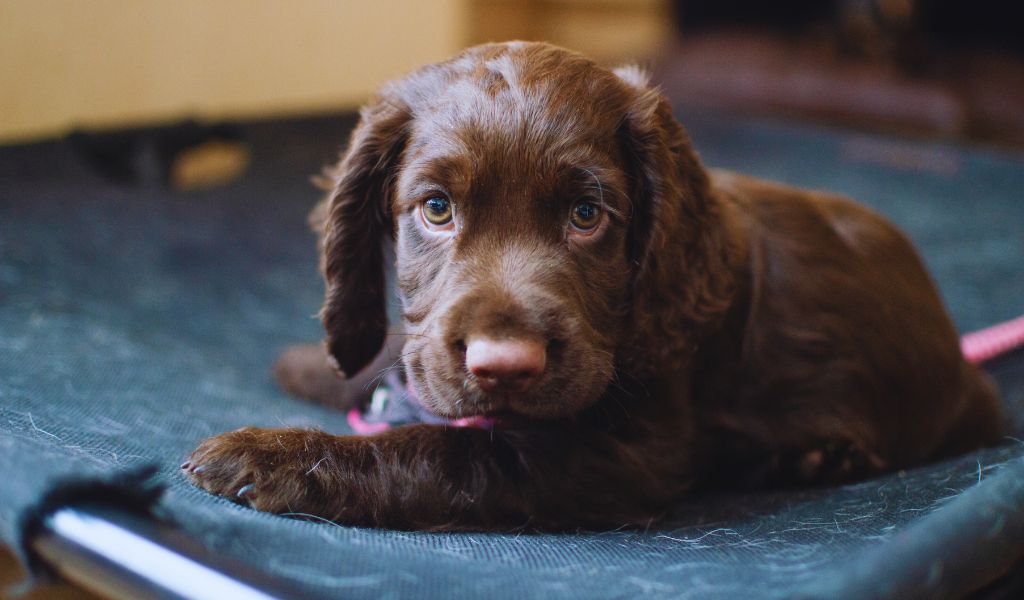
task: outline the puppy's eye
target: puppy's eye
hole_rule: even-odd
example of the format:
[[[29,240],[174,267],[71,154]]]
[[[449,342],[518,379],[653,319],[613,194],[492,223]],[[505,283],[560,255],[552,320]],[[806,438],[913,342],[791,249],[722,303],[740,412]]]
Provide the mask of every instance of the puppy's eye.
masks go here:
[[[601,209],[599,205],[594,202],[588,200],[584,200],[578,202],[574,205],[570,214],[570,221],[573,227],[584,232],[592,230],[599,224],[601,216]]]
[[[423,218],[431,225],[438,226],[443,226],[448,224],[452,221],[453,215],[452,205],[449,199],[440,196],[434,196],[423,202],[422,209]]]

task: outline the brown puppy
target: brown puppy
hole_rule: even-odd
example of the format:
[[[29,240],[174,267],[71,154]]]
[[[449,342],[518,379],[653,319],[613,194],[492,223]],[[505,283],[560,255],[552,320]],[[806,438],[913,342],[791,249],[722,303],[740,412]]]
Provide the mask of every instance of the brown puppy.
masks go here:
[[[333,436],[319,431],[243,429],[204,441],[183,468],[196,485],[267,511],[308,513],[347,524],[426,529],[476,529],[601,527],[650,522],[700,479],[750,484],[833,481],[911,465],[992,442],[1002,431],[997,398],[981,374],[962,359],[955,331],[930,280],[906,238],[879,216],[843,198],[704,170],[664,97],[634,69],[609,71],[574,53],[543,44],[509,43],[472,48],[450,62],[429,66],[387,86],[364,110],[347,152],[332,174],[333,190],[316,213],[322,221],[322,268],[328,289],[322,313],[328,351],[344,374],[356,374],[381,350],[386,328],[382,240],[393,235],[406,333],[403,358],[406,379],[423,404],[441,416],[492,415],[500,420],[492,430],[415,424],[370,437]],[[323,380],[323,357],[286,360],[283,376],[294,388],[338,391]]]

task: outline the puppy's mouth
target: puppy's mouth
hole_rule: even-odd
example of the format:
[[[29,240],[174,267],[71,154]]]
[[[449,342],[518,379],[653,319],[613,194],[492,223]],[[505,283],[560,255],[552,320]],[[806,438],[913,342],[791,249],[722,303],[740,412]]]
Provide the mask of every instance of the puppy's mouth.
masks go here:
[[[462,386],[462,396],[453,404],[444,401],[444,406],[437,408],[444,412],[448,418],[473,418],[478,417],[506,424],[525,423],[531,421],[548,420],[566,417],[567,407],[556,401],[549,386],[541,386],[529,392],[485,392],[478,390],[473,390],[471,386]]]
[[[506,420],[513,419],[525,419],[531,417],[530,411],[522,408],[522,402],[508,394],[482,394],[478,392],[461,399],[457,404],[457,411],[464,417],[483,417],[489,419]]]
[[[533,420],[551,418],[558,415],[547,414],[550,410],[543,410],[545,403],[534,393],[505,391],[497,392],[486,392],[473,385],[468,377],[453,385],[451,381],[426,381],[426,377],[417,382],[413,387],[424,390],[426,394],[418,399],[427,408],[442,417],[453,421],[474,420],[506,424],[524,423]]]

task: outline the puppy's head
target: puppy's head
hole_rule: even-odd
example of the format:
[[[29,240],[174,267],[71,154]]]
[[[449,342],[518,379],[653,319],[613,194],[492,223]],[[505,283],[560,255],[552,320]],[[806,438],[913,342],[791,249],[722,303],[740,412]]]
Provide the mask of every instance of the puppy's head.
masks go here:
[[[328,348],[343,372],[351,375],[367,364],[381,347],[386,326],[381,241],[385,235],[395,236],[398,278],[407,337],[402,359],[411,385],[426,406],[448,417],[510,412],[541,419],[571,415],[598,399],[620,369],[635,375],[654,375],[679,365],[689,352],[694,331],[721,301],[712,282],[718,247],[706,176],[663,97],[635,70],[609,71],[574,53],[543,44],[511,43],[476,47],[446,63],[427,67],[385,87],[363,111],[347,152],[335,171],[323,223],[321,263],[328,289],[322,313]]]

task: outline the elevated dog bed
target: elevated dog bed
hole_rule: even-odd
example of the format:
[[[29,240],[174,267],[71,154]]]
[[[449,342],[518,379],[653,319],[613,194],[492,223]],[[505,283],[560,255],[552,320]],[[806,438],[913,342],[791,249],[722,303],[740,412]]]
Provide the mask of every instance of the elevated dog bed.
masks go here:
[[[430,534],[360,529],[258,513],[194,489],[177,472],[180,461],[203,437],[247,425],[316,427],[339,433],[349,431],[345,414],[286,397],[274,385],[268,369],[283,346],[321,338],[315,315],[321,296],[313,238],[306,228],[305,214],[317,198],[307,175],[334,158],[354,121],[341,117],[237,126],[234,131],[250,145],[252,162],[247,176],[222,188],[184,193],[166,186],[163,145],[172,131],[128,132],[115,138],[78,137],[0,150],[0,541],[31,553],[40,500],[49,495],[49,509],[83,499],[109,506],[133,499],[147,519],[172,525],[213,554],[249,565],[273,580],[277,595],[335,597],[704,597],[893,597],[978,594],[997,596],[1022,585],[1024,550],[1024,389],[1024,351],[1004,353],[986,364],[1001,385],[1012,433],[1003,444],[948,461],[841,487],[692,496],[652,529],[568,534]],[[874,206],[906,229],[922,251],[962,332],[974,330],[1024,314],[1024,160],[1016,155],[710,115],[682,115],[707,163],[798,185],[840,191]],[[123,476],[155,464],[154,476]]]

